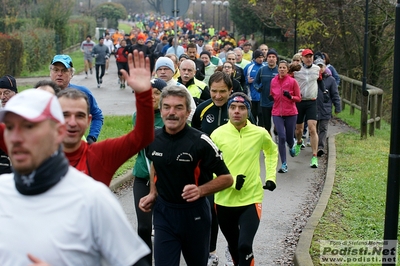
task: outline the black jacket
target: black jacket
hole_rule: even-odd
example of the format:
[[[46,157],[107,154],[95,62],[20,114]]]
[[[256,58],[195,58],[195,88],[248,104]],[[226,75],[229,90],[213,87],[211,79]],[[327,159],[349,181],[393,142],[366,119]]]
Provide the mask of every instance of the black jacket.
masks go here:
[[[194,61],[196,65],[196,71],[195,78],[202,81],[205,79],[205,66],[203,61],[199,59],[195,59]]]

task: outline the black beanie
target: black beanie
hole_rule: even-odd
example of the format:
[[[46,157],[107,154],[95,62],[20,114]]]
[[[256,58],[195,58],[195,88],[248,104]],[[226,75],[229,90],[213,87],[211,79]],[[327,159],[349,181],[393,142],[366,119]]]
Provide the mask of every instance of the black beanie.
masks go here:
[[[160,91],[162,91],[167,85],[167,84],[164,80],[157,78],[151,80],[151,84],[152,88],[155,88],[159,90]]]
[[[9,75],[6,75],[0,78],[0,88],[3,89],[8,89],[14,91],[16,93],[18,93],[16,82],[15,78],[13,76]]]

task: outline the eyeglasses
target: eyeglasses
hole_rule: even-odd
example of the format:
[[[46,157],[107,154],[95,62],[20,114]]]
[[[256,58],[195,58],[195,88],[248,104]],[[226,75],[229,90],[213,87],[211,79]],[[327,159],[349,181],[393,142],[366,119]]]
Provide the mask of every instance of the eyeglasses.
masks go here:
[[[13,91],[9,90],[6,90],[2,92],[0,90],[0,96],[1,96],[5,95],[3,96],[8,97],[12,95]]]
[[[226,69],[231,69],[232,67],[233,66],[229,66],[227,65],[223,67]]]
[[[69,69],[65,68],[57,68],[53,67],[52,69],[51,67],[51,71],[53,71],[55,73],[60,73],[64,74],[69,72]]]

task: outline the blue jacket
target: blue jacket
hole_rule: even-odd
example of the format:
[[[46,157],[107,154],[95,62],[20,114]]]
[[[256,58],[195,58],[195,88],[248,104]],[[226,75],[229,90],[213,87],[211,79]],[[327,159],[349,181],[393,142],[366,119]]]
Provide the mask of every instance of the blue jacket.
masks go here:
[[[268,107],[272,108],[274,102],[269,100],[271,79],[272,80],[277,74],[278,76],[278,67],[271,68],[267,65],[260,68],[256,75],[256,77],[253,83],[255,88],[260,94],[261,99],[260,102],[261,107]]]
[[[252,101],[260,101],[260,94],[254,87],[254,82],[252,83],[248,83],[248,78],[249,76],[254,79],[255,79],[257,73],[259,69],[263,66],[264,66],[264,63],[260,64],[256,63],[254,60],[244,68],[244,73],[246,81],[246,85],[247,85],[250,96]]]
[[[93,95],[90,90],[83,86],[81,86],[74,84],[69,84],[68,88],[72,88],[77,89],[83,92],[87,95],[90,106],[90,114],[92,115],[92,119],[90,127],[89,135],[87,136],[92,136],[96,138],[97,141],[100,133],[103,123],[104,118],[102,112],[97,103]]]

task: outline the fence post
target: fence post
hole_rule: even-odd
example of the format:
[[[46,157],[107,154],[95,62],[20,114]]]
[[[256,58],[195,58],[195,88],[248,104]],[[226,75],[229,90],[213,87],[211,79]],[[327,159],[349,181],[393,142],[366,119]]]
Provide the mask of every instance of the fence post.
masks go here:
[[[346,99],[347,93],[347,88],[348,84],[347,81],[342,81],[342,84],[340,86],[341,96],[340,94],[341,98],[341,103],[342,111],[346,110],[345,109],[345,105],[346,105],[344,101],[345,97]]]
[[[367,120],[372,122],[370,123],[367,123],[367,125],[369,124],[369,134],[370,136],[374,136],[374,133],[376,121],[376,94],[372,95],[371,94],[369,98],[370,100],[370,120]]]
[[[381,129],[381,123],[383,112],[383,94],[378,94],[377,97],[377,113],[380,118],[376,123],[376,127],[377,129]]]
[[[361,134],[361,139],[366,139],[367,137],[367,129],[368,111],[368,101],[369,97],[362,94],[361,95]]]
[[[356,89],[355,91],[354,87],[352,83],[350,86],[350,100],[351,98],[350,113],[352,115],[354,115],[355,109],[354,103],[358,102],[356,100],[357,96]]]

